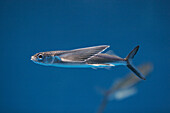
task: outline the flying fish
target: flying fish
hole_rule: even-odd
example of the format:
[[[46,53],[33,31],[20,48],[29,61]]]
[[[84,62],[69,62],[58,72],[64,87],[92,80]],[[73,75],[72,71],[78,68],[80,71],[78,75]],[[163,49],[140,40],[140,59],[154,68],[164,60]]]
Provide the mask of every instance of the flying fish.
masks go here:
[[[133,66],[131,62],[137,52],[139,48],[139,46],[137,46],[128,54],[126,58],[122,58],[116,55],[112,55],[105,53],[101,53],[104,52],[107,48],[111,47],[107,45],[102,45],[100,46],[96,46],[83,48],[70,50],[55,51],[41,52],[34,54],[36,55],[31,56],[31,60],[36,63],[41,65],[50,66],[62,67],[73,68],[104,68],[111,67],[119,65],[124,65],[126,66],[140,78],[144,80],[145,80],[145,77]]]
[[[96,87],[99,92],[103,95],[103,98],[101,103],[98,109],[97,113],[103,113],[105,108],[106,108],[108,102],[114,100],[122,100],[133,95],[137,93],[137,91],[138,91],[136,86],[141,82],[141,79],[140,79],[132,73],[127,74],[125,77],[124,77],[120,79],[115,81],[111,87],[107,90],[104,89],[99,87]],[[148,62],[149,63],[140,64],[142,65],[138,66],[138,70],[146,77],[147,76],[152,72],[153,68],[153,64]]]

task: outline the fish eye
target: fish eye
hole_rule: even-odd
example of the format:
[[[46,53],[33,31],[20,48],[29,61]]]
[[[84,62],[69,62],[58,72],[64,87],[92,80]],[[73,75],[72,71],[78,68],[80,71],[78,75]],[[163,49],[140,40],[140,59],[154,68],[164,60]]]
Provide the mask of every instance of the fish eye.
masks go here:
[[[38,56],[37,54],[38,60],[42,60],[43,59],[43,55],[42,54],[38,54]]]

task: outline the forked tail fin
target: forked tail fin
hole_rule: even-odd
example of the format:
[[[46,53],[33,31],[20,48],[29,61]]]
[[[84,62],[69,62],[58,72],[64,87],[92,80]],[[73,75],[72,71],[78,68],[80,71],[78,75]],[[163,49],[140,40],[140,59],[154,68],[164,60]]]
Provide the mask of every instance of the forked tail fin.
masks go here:
[[[133,59],[137,52],[139,48],[139,46],[138,46],[134,48],[128,55],[125,59],[127,62],[127,67],[133,72],[140,78],[144,80],[146,80],[144,76],[131,64],[132,59]]]

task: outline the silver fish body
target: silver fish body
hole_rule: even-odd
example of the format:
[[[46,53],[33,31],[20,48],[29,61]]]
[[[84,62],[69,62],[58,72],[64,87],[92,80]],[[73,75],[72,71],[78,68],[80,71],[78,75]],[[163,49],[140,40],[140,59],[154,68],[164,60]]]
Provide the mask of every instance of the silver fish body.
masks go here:
[[[130,53],[126,58],[122,58],[115,55],[103,54],[102,52],[106,50],[106,49],[110,47],[107,45],[101,45],[103,46],[98,46],[83,48],[78,49],[61,51],[57,51],[41,52],[36,54],[31,57],[31,60],[36,63],[39,64],[47,66],[65,67],[70,68],[95,68],[112,67],[118,65],[125,65],[140,77],[140,78],[145,79],[140,73],[140,72],[135,69],[131,64],[130,61],[131,61],[138,50],[139,46],[138,46],[133,50]]]
[[[114,55],[105,54],[99,53],[101,52],[105,50],[105,49],[109,47],[110,46],[95,46],[97,47],[92,47],[79,49],[67,51],[56,51],[42,52],[38,53],[31,57],[31,60],[35,62],[36,63],[43,65],[49,66],[64,67],[68,67],[70,68],[75,67],[80,68],[85,67],[83,68],[94,67],[102,67],[115,66],[112,64],[121,64],[126,63],[124,59]],[[42,55],[42,59],[39,59],[39,54],[41,58],[41,54]]]

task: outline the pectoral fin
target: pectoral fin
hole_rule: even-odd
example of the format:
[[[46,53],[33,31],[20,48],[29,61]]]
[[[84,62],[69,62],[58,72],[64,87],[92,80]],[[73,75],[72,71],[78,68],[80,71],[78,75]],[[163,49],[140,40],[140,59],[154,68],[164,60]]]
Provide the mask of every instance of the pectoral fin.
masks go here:
[[[79,49],[75,49],[67,52],[67,53],[60,55],[61,60],[67,62],[84,62],[96,55],[102,52],[109,47],[108,45],[104,45],[102,46],[98,46],[83,48]]]

